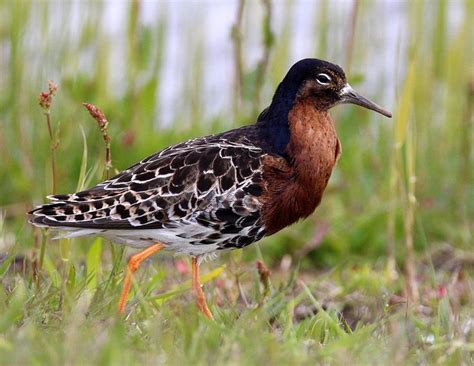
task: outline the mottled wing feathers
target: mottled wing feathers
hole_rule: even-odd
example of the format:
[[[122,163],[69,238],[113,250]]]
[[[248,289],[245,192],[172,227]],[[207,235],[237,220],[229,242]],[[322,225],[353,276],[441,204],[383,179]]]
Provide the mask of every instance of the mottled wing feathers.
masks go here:
[[[237,142],[215,137],[194,139],[165,149],[145,159],[114,177],[88,190],[68,195],[55,195],[50,197],[54,202],[39,207],[30,212],[30,221],[36,225],[66,228],[81,228],[106,230],[129,229],[168,229],[183,228],[182,236],[186,236],[186,227],[198,225],[223,234],[236,234],[240,232],[261,229],[260,214],[261,204],[258,198],[262,193],[262,161],[264,154],[262,150],[245,141]]]

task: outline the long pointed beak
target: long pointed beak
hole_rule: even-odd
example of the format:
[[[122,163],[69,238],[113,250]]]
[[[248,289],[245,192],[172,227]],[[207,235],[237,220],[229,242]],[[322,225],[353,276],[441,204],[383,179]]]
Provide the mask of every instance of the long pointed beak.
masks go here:
[[[391,119],[392,114],[379,106],[375,103],[367,99],[359,94],[347,83],[346,86],[341,90],[340,95],[341,98],[340,103],[346,103],[355,104],[363,107],[377,112]]]

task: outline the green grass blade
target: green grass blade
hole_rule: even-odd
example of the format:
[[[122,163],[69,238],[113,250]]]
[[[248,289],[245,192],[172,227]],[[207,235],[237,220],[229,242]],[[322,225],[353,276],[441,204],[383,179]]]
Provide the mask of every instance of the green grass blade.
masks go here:
[[[87,277],[88,279],[87,283],[87,287],[90,291],[96,289],[98,280],[98,276],[100,272],[101,268],[102,239],[102,238],[98,237],[91,246],[88,251],[86,258]]]
[[[162,305],[166,301],[178,295],[190,290],[192,284],[190,280],[176,286],[171,290],[159,295],[153,297],[153,299],[158,305]],[[224,270],[226,266],[223,265],[215,269],[210,272],[200,276],[200,280],[202,284],[209,282],[218,277]]]

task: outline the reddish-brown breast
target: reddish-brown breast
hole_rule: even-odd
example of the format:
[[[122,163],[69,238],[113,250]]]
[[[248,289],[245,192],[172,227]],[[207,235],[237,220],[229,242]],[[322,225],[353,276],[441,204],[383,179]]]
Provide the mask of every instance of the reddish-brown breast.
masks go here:
[[[332,119],[327,112],[318,112],[310,98],[299,99],[289,113],[288,118],[291,136],[286,151],[290,158],[289,162],[282,157],[268,156],[264,162],[264,169],[265,193],[262,197],[263,203],[263,217],[267,235],[272,234],[293,223],[311,214],[319,204],[331,174],[333,168],[340,154],[341,150]]]

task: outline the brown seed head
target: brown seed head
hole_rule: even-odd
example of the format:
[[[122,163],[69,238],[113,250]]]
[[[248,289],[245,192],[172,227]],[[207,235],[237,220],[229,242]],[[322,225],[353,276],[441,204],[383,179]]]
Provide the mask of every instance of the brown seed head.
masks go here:
[[[107,117],[106,119],[105,115],[100,109],[93,105],[89,103],[83,103],[84,107],[88,110],[90,114],[97,122],[101,130],[103,130],[107,128],[108,122]]]
[[[268,281],[271,274],[271,272],[266,266],[263,261],[259,260],[257,260],[256,264],[260,279],[261,283],[266,287],[268,286]]]
[[[40,107],[43,109],[47,112],[49,112],[52,103],[52,99],[55,94],[56,94],[58,87],[52,80],[48,81],[48,91],[46,92],[41,92],[38,99]]]

